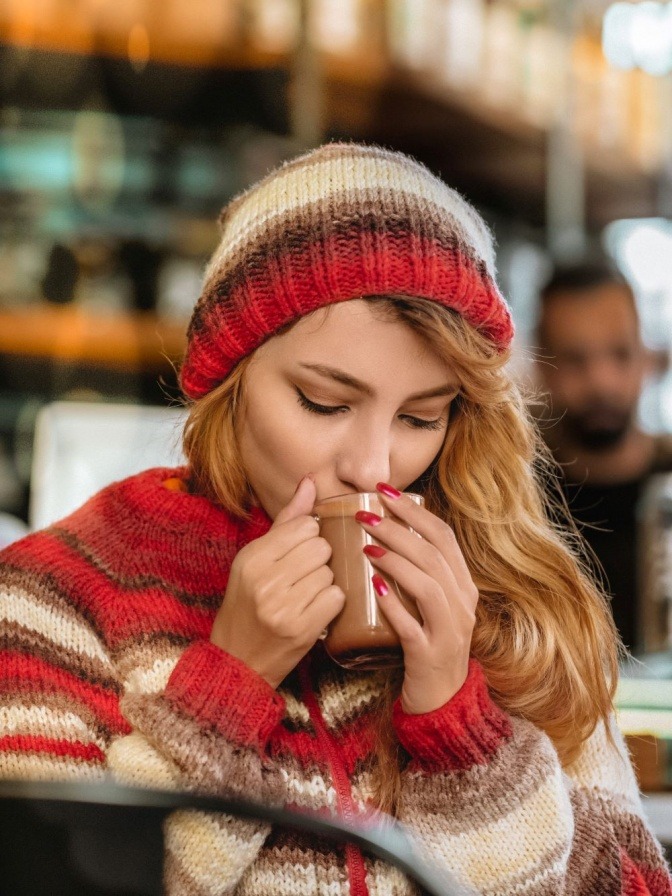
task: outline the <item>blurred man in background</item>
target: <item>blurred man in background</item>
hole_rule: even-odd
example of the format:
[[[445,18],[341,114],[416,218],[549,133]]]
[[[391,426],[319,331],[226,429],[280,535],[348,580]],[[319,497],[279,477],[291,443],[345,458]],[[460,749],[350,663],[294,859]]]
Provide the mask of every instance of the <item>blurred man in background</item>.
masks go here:
[[[637,564],[637,506],[651,473],[672,470],[672,438],[653,436],[639,428],[637,420],[638,404],[647,365],[646,352],[641,340],[636,302],[629,284],[604,260],[557,268],[541,292],[537,340],[539,351],[537,366],[542,388],[548,393],[550,418],[542,422],[542,431],[563,471],[561,483],[574,518],[604,571],[614,618],[626,646],[637,652],[642,646],[638,639],[639,587]]]

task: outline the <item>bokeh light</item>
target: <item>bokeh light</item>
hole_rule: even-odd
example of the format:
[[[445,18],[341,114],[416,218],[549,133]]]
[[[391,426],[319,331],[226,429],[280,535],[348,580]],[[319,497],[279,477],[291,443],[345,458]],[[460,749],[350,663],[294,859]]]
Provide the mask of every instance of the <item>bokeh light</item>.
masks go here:
[[[662,76],[672,71],[672,3],[668,2],[664,3],[653,0],[645,0],[640,3],[617,2],[608,7],[603,18],[602,45],[605,56],[610,63],[617,68],[627,70],[637,67],[651,75]]]

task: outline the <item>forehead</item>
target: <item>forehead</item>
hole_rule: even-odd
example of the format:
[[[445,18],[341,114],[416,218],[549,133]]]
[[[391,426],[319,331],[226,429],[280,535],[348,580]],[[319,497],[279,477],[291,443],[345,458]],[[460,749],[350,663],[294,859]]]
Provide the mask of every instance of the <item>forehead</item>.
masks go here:
[[[329,306],[301,319],[288,331],[269,340],[257,350],[257,355],[268,362],[295,362],[326,363],[348,370],[355,376],[367,379],[381,377],[389,382],[391,373],[404,379],[423,382],[428,377],[446,380],[451,374],[450,364],[438,356],[425,339],[407,324],[390,318],[373,304],[360,300],[352,300]],[[429,385],[437,385],[433,380]]]
[[[632,297],[627,289],[617,284],[606,284],[591,289],[551,295],[542,310],[540,324],[544,340],[550,349],[559,347],[601,345],[617,342],[634,342],[638,340],[638,323],[637,314]]]

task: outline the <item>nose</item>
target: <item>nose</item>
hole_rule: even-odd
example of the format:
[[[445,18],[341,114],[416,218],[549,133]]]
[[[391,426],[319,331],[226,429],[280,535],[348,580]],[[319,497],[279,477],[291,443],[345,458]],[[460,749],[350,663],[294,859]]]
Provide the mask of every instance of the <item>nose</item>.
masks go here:
[[[336,466],[336,473],[345,490],[354,490],[358,492],[374,492],[379,481],[391,482],[391,467],[392,441],[389,427],[369,418],[352,430],[339,448]]]
[[[607,356],[600,355],[592,359],[592,363],[588,365],[586,380],[594,392],[600,394],[613,392],[615,390],[620,392],[621,378],[619,366],[613,359]]]

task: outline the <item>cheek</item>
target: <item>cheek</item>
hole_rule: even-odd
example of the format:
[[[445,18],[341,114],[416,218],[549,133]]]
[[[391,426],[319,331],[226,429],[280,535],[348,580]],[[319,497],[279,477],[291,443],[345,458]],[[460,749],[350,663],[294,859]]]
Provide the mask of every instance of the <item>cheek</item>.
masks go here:
[[[422,441],[413,438],[397,457],[397,463],[393,465],[397,469],[393,469],[393,478],[400,482],[404,488],[417,479],[424,473],[440,452],[447,436],[443,433],[435,439],[426,438]]]
[[[585,376],[572,371],[566,370],[549,378],[549,387],[558,400],[569,400],[581,394],[586,385]]]
[[[248,408],[241,438],[241,451],[246,462],[252,460],[270,462],[272,466],[281,465],[286,454],[291,456],[292,446],[288,441],[291,437],[291,432],[284,422],[284,416],[272,413],[268,408],[253,408]]]
[[[315,439],[307,438],[304,427],[291,407],[273,411],[271,402],[264,402],[263,406],[249,407],[241,435],[241,452],[253,487],[266,482],[270,487],[276,484],[281,490],[285,487],[295,487],[299,479],[308,472],[314,471],[318,461],[318,451]]]

